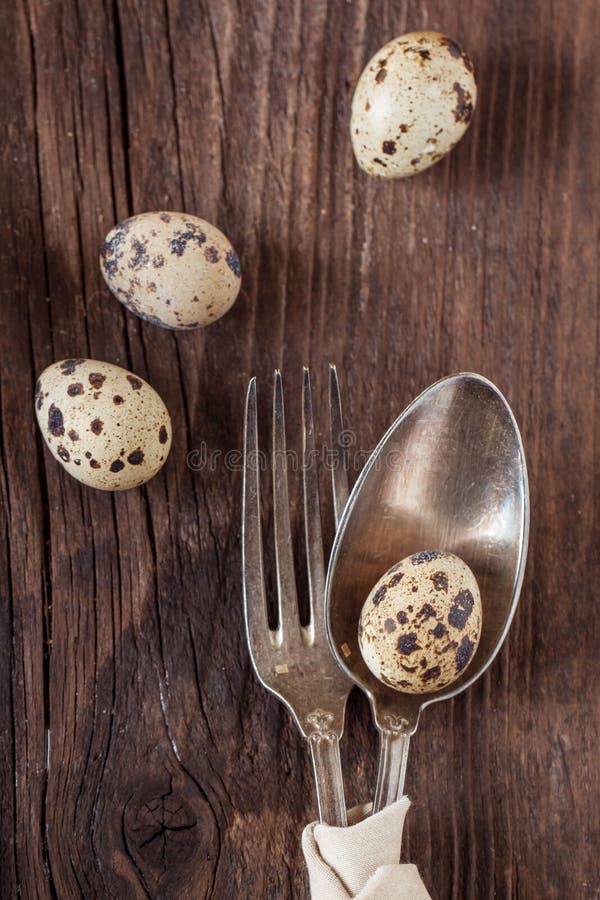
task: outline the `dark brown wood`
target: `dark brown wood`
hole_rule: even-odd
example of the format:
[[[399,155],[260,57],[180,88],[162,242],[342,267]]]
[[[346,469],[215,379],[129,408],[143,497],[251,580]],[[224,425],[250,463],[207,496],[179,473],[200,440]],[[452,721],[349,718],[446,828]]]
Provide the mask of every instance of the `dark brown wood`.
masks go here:
[[[202,447],[223,452],[240,448],[244,389],[249,375],[260,375],[265,410],[272,367],[282,365],[289,387],[299,387],[301,363],[312,363],[322,403],[329,359],[340,368],[348,422],[365,452],[414,394],[445,373],[471,368],[495,380],[511,401],[524,434],[533,493],[531,549],[522,601],[505,648],[487,675],[464,696],[426,711],[412,749],[407,788],[415,803],[406,824],[403,858],[416,863],[435,898],[600,898],[599,632],[596,608],[600,574],[597,453],[600,442],[597,233],[600,196],[598,50],[600,10],[596,0],[468,0],[464,2],[252,2],[16,0],[4,5],[1,108],[0,553],[0,773],[1,895],[7,898],[287,898],[307,896],[299,831],[316,813],[306,751],[286,712],[256,684],[243,641],[240,581],[240,472],[223,460],[201,471],[188,464],[188,452]],[[391,36],[426,26],[458,37],[475,57],[481,96],[472,130],[449,159],[412,181],[379,184],[356,169],[347,136],[352,88],[366,59]],[[164,471],[144,488],[112,496],[80,487],[50,458],[36,431],[32,397],[35,377],[51,360],[84,355],[125,365],[154,384],[171,410],[176,441]],[[205,332],[174,335],[132,317],[105,290],[96,259],[105,232],[129,213],[155,209],[184,209],[215,222],[231,238],[243,262],[243,291],[233,311]],[[376,744],[365,701],[352,696],[344,755],[350,802],[367,800],[375,782]],[[289,397],[290,437],[298,427],[299,397]]]

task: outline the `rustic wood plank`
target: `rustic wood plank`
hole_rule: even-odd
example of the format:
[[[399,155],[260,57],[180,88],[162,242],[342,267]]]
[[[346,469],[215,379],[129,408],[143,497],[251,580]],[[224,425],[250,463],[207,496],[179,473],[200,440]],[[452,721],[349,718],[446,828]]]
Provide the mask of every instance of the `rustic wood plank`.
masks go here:
[[[312,362],[319,405],[326,397],[326,362],[337,361],[357,450],[366,452],[407,402],[431,381],[453,370],[474,369],[496,381],[516,410],[530,462],[533,512],[531,550],[523,598],[507,644],[489,673],[463,697],[427,710],[412,749],[407,787],[415,805],[407,821],[403,857],[417,863],[435,898],[599,898],[598,627],[592,606],[600,573],[596,448],[600,439],[597,242],[599,187],[596,46],[600,13],[595,2],[469,0],[461,5],[379,2],[244,4],[153,0],[89,4],[20,0],[5,12],[11,51],[2,57],[4,139],[1,150],[0,509],[0,629],[6,650],[0,669],[0,821],[2,897],[302,897],[307,893],[298,831],[315,813],[308,757],[288,716],[254,680],[243,640],[239,568],[240,473],[222,455],[240,447],[244,386],[251,373],[261,377],[261,412],[267,410],[269,373],[279,364],[287,377],[290,440],[298,436],[300,365]],[[386,185],[369,179],[354,165],[346,131],[353,87],[365,61],[391,36],[420,26],[445,30],[462,40],[476,59],[481,101],[471,132],[449,159],[414,180]],[[129,366],[157,387],[172,413],[176,440],[165,470],[143,489],[114,497],[83,489],[59,469],[36,435],[32,399],[35,377],[51,360],[83,354]],[[108,295],[97,267],[98,247],[112,224],[131,213],[156,208],[183,208],[213,221],[229,235],[243,260],[243,289],[234,310],[204,333],[175,335],[136,320]],[[351,803],[367,799],[375,779],[376,742],[363,698],[352,696],[344,757]],[[196,468],[189,451],[221,452],[215,466]]]
[[[46,896],[45,886],[48,869],[48,855],[45,839],[47,792],[45,771],[49,642],[52,599],[48,556],[44,540],[50,513],[49,495],[41,477],[42,461],[34,423],[27,411],[31,406],[33,373],[37,365],[33,335],[47,320],[47,289],[39,196],[38,150],[35,133],[36,96],[30,77],[34,64],[27,14],[16,5],[7,12],[5,28],[13,53],[2,54],[3,82],[11,92],[11,103],[3,103],[5,138],[2,144],[2,193],[0,291],[2,307],[0,401],[2,410],[0,447],[2,463],[0,517],[2,532],[2,563],[0,567],[1,624],[4,655],[1,712],[2,779],[0,824],[2,845],[2,890],[14,897],[20,888],[25,896]]]

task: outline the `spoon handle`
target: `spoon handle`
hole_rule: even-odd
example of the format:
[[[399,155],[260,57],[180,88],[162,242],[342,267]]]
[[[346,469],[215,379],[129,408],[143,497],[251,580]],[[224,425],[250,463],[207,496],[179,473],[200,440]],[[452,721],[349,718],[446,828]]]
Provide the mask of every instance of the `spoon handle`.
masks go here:
[[[376,813],[394,802],[403,795],[408,753],[411,733],[406,720],[401,720],[401,724],[386,728],[380,729],[380,750],[378,775],[372,814]]]
[[[308,738],[313,766],[320,822],[335,826],[347,826],[347,819],[338,735],[332,732],[322,732],[314,731]]]

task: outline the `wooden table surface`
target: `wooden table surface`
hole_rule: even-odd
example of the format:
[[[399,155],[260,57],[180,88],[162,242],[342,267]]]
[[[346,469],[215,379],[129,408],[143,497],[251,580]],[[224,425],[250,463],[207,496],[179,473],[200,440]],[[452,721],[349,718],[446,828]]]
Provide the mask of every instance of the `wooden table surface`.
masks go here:
[[[487,375],[506,393],[521,426],[530,468],[532,511],[530,554],[521,602],[505,648],[488,673],[465,695],[427,710],[411,750],[407,788],[414,803],[406,824],[402,857],[417,864],[433,898],[600,898],[599,760],[599,523],[598,208],[600,200],[598,48],[600,9],[596,0],[466,0],[462,2],[247,2],[16,0],[3,10],[1,237],[0,636],[1,897],[10,898],[303,898],[307,892],[299,829],[316,815],[307,751],[286,712],[256,684],[245,647],[240,610],[240,467],[221,454],[241,447],[243,399],[248,376],[259,375],[265,416],[273,368],[281,365],[286,376],[290,437],[298,433],[300,366],[310,362],[322,411],[329,360],[339,366],[347,419],[366,452],[411,398],[442,375],[467,368]],[[370,54],[398,33],[425,27],[445,31],[462,41],[475,59],[481,98],[471,131],[450,158],[413,180],[383,184],[360,173],[352,158],[347,129],[353,85]],[[174,421],[174,446],[164,470],[144,488],[113,495],[84,488],[66,474],[44,448],[34,420],[35,376],[53,361],[74,355],[120,363],[150,381],[165,399]],[[214,222],[230,236],[243,262],[243,289],[234,310],[208,330],[176,334],[140,321],[107,294],[97,256],[106,231],[135,211],[179,208]],[[369,799],[374,783],[377,746],[365,700],[352,694],[343,755],[350,803]],[[196,465],[201,448],[213,453],[211,465]]]

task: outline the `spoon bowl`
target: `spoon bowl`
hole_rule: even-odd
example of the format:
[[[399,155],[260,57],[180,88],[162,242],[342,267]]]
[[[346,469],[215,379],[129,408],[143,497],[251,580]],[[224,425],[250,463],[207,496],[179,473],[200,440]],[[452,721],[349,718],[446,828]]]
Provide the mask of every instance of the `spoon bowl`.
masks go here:
[[[463,373],[439,380],[413,401],[384,435],[360,475],[348,500],[334,543],[328,570],[326,597],[329,639],[341,667],[367,693],[381,737],[381,752],[374,812],[396,799],[402,790],[409,742],[424,707],[456,695],[474,683],[489,666],[502,645],[516,609],[526,561],[529,521],[528,479],[522,442],[512,411],[503,396],[491,382],[477,374]],[[482,634],[476,654],[462,676],[442,690],[416,695],[399,692],[377,680],[364,663],[358,644],[358,623],[362,607],[372,587],[393,564],[416,552],[431,549],[451,551],[468,563],[478,581],[482,602]]]

